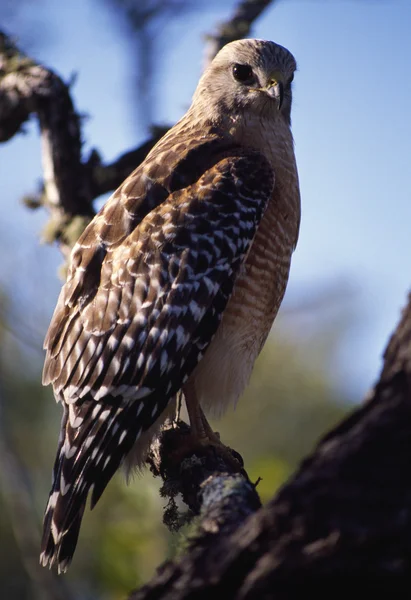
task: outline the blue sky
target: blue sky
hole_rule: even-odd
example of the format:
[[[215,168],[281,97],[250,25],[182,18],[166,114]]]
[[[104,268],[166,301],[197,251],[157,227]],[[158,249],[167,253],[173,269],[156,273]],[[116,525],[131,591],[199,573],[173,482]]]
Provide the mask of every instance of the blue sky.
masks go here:
[[[317,0],[283,0],[267,10],[255,25],[252,36],[275,40],[293,51],[299,66],[294,89],[293,129],[301,184],[303,211],[301,237],[293,261],[287,301],[304,301],[304,297],[337,281],[347,282],[347,293],[341,301],[349,303],[353,295],[358,311],[356,325],[348,330],[336,368],[340,382],[359,393],[366,390],[378,373],[381,355],[388,336],[398,318],[410,285],[411,224],[411,127],[410,110],[411,88],[411,3],[407,0]],[[100,1],[98,13],[92,0],[80,1],[45,0],[46,11],[26,13],[24,33],[10,31],[24,42],[26,35],[46,19],[54,29],[35,50],[36,55],[67,79],[73,71],[79,72],[73,95],[78,109],[91,115],[85,125],[86,148],[97,147],[107,161],[143,140],[147,130],[136,123],[128,81],[131,60],[126,43],[119,43],[118,29],[113,25],[113,16]],[[1,239],[16,246],[19,239],[16,255],[3,265],[2,279],[16,284],[23,304],[29,294],[35,299],[40,293],[55,298],[60,284],[53,275],[60,258],[54,248],[38,247],[38,234],[45,219],[44,213],[30,213],[17,202],[22,195],[33,190],[41,175],[40,150],[36,127],[31,125],[26,136],[20,136],[0,149],[0,179],[2,191]],[[189,14],[184,20],[173,19],[156,41],[158,65],[154,88],[156,101],[152,108],[155,122],[174,123],[187,107],[202,68],[204,46],[201,35],[211,31],[215,23],[228,17],[233,1]],[[25,317],[32,327],[42,328],[32,299]],[[17,274],[17,270],[29,276],[29,290]]]

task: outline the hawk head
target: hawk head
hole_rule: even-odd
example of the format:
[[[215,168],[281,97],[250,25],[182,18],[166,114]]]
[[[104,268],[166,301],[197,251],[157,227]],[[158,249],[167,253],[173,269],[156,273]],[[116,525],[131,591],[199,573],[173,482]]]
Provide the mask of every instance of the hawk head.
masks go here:
[[[240,115],[251,111],[261,117],[267,116],[271,119],[278,117],[284,118],[289,124],[290,118],[292,94],[291,86],[296,66],[296,62],[292,54],[285,48],[271,41],[251,39],[244,39],[230,43],[223,47],[203,74],[193,98],[193,106],[198,107],[210,114]]]

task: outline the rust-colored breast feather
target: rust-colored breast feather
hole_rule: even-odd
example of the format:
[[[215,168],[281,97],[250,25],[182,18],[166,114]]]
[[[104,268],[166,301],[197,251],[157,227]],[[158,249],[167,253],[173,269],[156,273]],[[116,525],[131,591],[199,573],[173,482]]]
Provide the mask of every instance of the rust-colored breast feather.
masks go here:
[[[283,136],[277,130],[275,152],[273,150],[269,131],[258,140],[271,163],[275,174],[275,186],[248,253],[234,286],[233,292],[225,310],[220,326],[204,357],[191,376],[201,405],[210,412],[219,416],[231,405],[235,405],[248,383],[255,361],[265,342],[284,296],[289,275],[291,258],[297,242],[300,220],[300,195],[291,134],[288,129],[284,129]],[[255,139],[250,135],[249,143],[256,145]]]

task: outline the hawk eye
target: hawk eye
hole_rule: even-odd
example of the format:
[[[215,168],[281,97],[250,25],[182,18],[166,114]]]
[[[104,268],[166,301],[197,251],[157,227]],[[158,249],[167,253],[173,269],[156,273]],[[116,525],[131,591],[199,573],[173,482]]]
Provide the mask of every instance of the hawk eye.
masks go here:
[[[235,79],[240,82],[244,83],[251,80],[253,77],[253,71],[250,65],[246,64],[235,64],[233,67],[232,72]]]

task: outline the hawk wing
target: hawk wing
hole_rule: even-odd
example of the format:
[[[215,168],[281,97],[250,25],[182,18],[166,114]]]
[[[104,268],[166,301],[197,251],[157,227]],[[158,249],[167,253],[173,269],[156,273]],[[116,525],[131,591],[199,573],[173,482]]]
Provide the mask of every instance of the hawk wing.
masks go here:
[[[241,267],[274,187],[274,174],[267,160],[259,152],[232,147],[215,152],[216,140],[206,143],[205,161],[200,161],[199,146],[191,148],[165,177],[158,176],[159,162],[155,156],[151,165],[142,165],[121,187],[85,231],[74,249],[68,279],[62,291],[45,341],[46,355],[43,383],[52,383],[57,397],[65,404],[64,429],[54,469],[54,483],[46,511],[42,562],[46,564],[57,559],[64,570],[74,551],[88,490],[93,486],[92,505],[96,503],[111,477],[140,434],[151,426],[190,374],[213,338]]]
[[[164,402],[179,389],[195,363],[192,355],[204,350],[211,340],[231,291],[239,268],[243,261],[274,186],[273,171],[260,153],[230,149],[230,155],[222,157],[191,185],[172,191],[143,173],[135,172],[87,228],[74,249],[68,279],[62,290],[45,342],[46,356],[43,383],[52,383],[57,396],[71,403],[88,396],[101,401],[106,395],[121,396],[134,400],[148,396],[153,392],[166,397]],[[129,191],[137,176],[145,185],[144,194],[135,196]],[[164,406],[154,411],[153,421]]]

